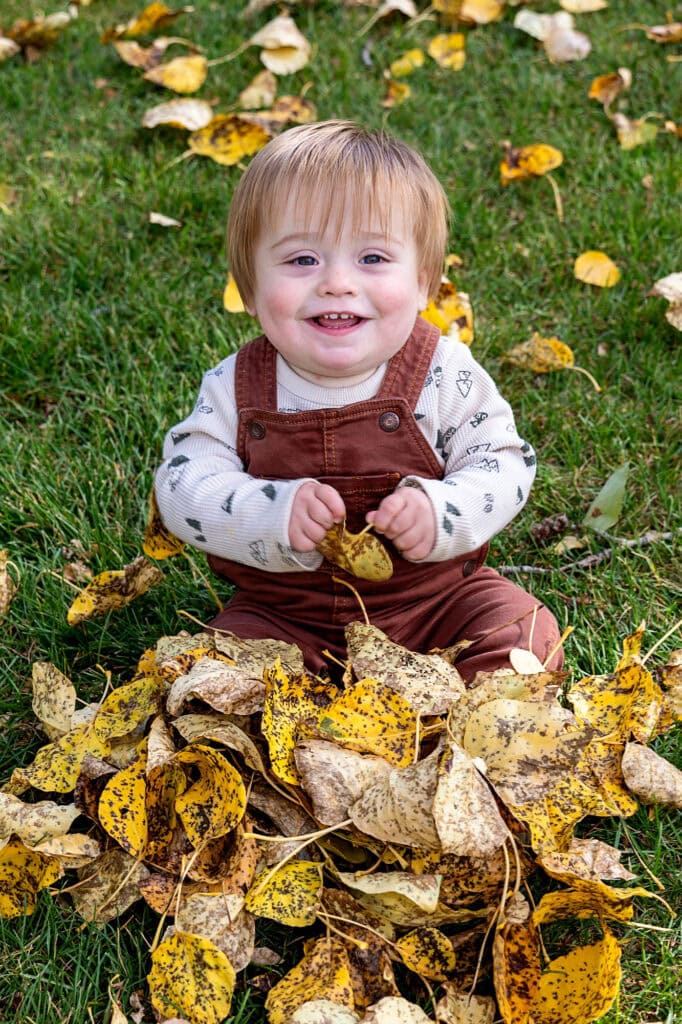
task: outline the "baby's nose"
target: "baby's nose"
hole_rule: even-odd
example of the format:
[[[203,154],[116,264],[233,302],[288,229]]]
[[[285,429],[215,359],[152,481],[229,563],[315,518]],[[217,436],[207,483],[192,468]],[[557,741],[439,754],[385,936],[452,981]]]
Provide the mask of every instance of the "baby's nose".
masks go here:
[[[342,265],[337,263],[328,266],[321,277],[318,290],[320,295],[353,295],[357,294],[357,287],[354,276],[351,269]]]

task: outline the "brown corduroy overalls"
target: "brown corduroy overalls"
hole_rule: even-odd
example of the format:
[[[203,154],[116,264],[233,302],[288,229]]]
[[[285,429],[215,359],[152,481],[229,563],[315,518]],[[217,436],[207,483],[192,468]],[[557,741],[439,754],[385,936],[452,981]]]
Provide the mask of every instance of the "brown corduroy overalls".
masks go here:
[[[371,622],[401,645],[418,652],[447,647],[462,639],[474,641],[455,662],[464,677],[471,680],[477,671],[509,666],[508,653],[512,647],[528,647],[531,634],[533,649],[542,662],[557,643],[560,633],[553,615],[529,594],[484,565],[488,544],[453,561],[414,563],[403,559],[390,542],[386,542],[394,564],[394,575],[385,582],[360,581],[325,559],[318,570],[270,573],[212,555],[209,559],[212,569],[236,584],[238,591],[211,625],[248,638],[276,638],[299,645],[309,669],[317,673],[327,665],[321,651],[326,649],[343,662],[346,658],[344,626],[363,617],[355,595],[337,579],[346,579],[359,591]],[[237,358],[235,383],[239,420],[238,450],[246,471],[253,476],[272,480],[311,477],[335,487],[345,502],[348,528],[357,533],[365,524],[365,516],[408,475],[442,478],[442,469],[413,415],[440,334],[419,317],[409,340],[390,361],[377,397],[343,407],[285,414],[277,411],[276,350],[263,336],[242,347]],[[560,651],[550,665],[558,668],[563,660]]]

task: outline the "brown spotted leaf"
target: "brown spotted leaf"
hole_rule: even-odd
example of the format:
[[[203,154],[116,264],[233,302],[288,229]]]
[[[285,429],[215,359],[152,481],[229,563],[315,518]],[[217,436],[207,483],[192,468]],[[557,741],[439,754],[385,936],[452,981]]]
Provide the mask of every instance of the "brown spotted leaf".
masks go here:
[[[626,743],[622,759],[622,768],[624,780],[627,787],[642,803],[673,807],[678,809],[682,809],[682,771],[651,749],[636,743]]]
[[[318,999],[326,999],[338,1005],[353,1009],[353,999],[350,966],[345,945],[336,937],[316,939],[307,950],[302,960],[294,967],[269,991],[266,1002],[269,1024],[290,1024],[294,1013],[307,1002]]]
[[[294,751],[296,767],[303,788],[312,801],[315,818],[324,826],[341,823],[349,818],[349,809],[373,784],[393,770],[385,759],[352,751],[325,740],[310,739],[298,743]]]
[[[180,931],[202,936],[211,940],[227,957],[237,973],[250,963],[255,943],[255,918],[245,909],[243,896],[222,893],[208,894],[198,892],[181,899],[175,915],[175,927]]]
[[[266,695],[262,718],[261,729],[267,741],[272,769],[278,778],[293,785],[300,785],[294,757],[294,750],[300,725],[307,720],[316,720],[323,709],[327,708],[333,698],[338,692],[337,688],[306,675],[289,676],[278,661],[273,669],[265,671]]]
[[[355,826],[363,832],[386,842],[413,847],[434,850],[440,849],[441,845],[432,811],[432,807],[438,783],[438,750],[416,764],[389,770],[367,787],[360,797],[349,809],[349,814]]]
[[[529,1010],[534,1024],[587,1024],[600,1018],[610,1009],[619,992],[621,973],[620,961],[621,953],[618,941],[608,929],[604,928],[604,939],[590,945],[576,948],[567,954],[550,961],[542,975],[539,986]]]
[[[70,731],[72,727],[72,718],[76,710],[76,691],[71,681],[50,662],[35,662],[32,667],[32,684],[33,694],[32,709],[49,737],[55,739]]]
[[[356,577],[369,580],[387,580],[393,575],[393,565],[387,550],[378,537],[365,529],[356,535],[347,529],[344,523],[333,524],[317,547],[323,557],[344,569]]]
[[[137,861],[118,846],[103,853],[92,865],[87,866],[80,870],[81,881],[74,889],[72,895],[75,908],[84,920],[100,923],[104,923],[113,919],[125,911],[141,897],[138,883],[149,875],[148,867]]]
[[[316,862],[299,860],[293,860],[282,865],[267,869],[257,875],[246,897],[246,908],[256,916],[269,918],[291,927],[306,927],[315,921],[322,888],[322,865]]]
[[[152,954],[152,969],[147,977],[152,1004],[164,1018],[173,1017],[180,1013],[194,1024],[220,1024],[229,1013],[236,978],[234,969],[227,956],[209,939],[198,935],[177,931],[173,935],[163,940]]]
[[[217,115],[204,127],[192,133],[189,139],[190,150],[198,155],[207,156],[219,164],[229,166],[236,164],[261,149],[272,136],[263,127],[235,114]]]
[[[438,835],[444,852],[467,857],[490,857],[506,842],[509,832],[501,816],[489,787],[480,775],[473,761],[465,751],[450,739],[439,759],[437,787],[432,806],[432,811]]]
[[[66,834],[80,812],[74,804],[59,805],[52,801],[41,801],[29,804],[10,794],[0,791],[0,846],[5,845],[13,835],[30,848],[46,839]]]
[[[153,127],[159,124],[167,124],[194,129],[207,124],[212,115],[210,106],[205,101],[191,100],[176,100],[169,103],[159,105],[146,112],[142,121],[144,127]],[[142,547],[145,555],[156,560],[160,560],[182,552],[186,545],[166,528],[161,517],[156,498],[155,490],[153,487],[149,497],[147,522],[146,522]],[[203,120],[203,124],[197,124],[197,120]]]
[[[175,755],[173,763],[181,765],[192,781],[188,788],[176,798],[175,807],[190,841],[195,848],[202,846],[206,841],[223,836],[236,827],[243,817],[246,806],[246,793],[241,776],[222,754],[209,747],[194,742]]]
[[[10,572],[10,568],[18,577],[18,571],[14,563],[9,560],[7,548],[0,550],[0,620],[6,615],[17,589],[17,583]]]
[[[373,679],[362,679],[354,686],[344,691],[337,697],[320,713],[316,728],[320,737],[331,740],[350,749],[373,754],[382,757],[397,767],[405,767],[412,761],[415,749],[416,729],[416,716],[406,699],[387,686]]]
[[[0,851],[0,917],[9,918],[34,913],[39,890],[53,884],[63,874],[63,867],[58,859],[30,849],[24,845],[18,837],[13,837]]]
[[[419,976],[438,981],[445,981],[455,969],[455,953],[451,942],[440,929],[423,927],[409,932],[400,938],[396,944],[399,953],[405,965]]]
[[[106,571],[95,576],[70,606],[67,616],[68,624],[72,626],[91,618],[102,616],[113,610],[123,607],[143,594],[163,578],[162,572],[145,558],[141,556],[120,570]]]

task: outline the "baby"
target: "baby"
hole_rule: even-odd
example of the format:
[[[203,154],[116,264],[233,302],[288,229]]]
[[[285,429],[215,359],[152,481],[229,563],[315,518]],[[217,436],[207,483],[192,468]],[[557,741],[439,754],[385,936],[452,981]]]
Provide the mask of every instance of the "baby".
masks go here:
[[[257,317],[264,333],[206,373],[193,412],[168,433],[155,490],[164,523],[174,534],[208,554],[211,567],[236,585],[237,591],[211,625],[248,638],[275,638],[298,644],[312,672],[325,669],[324,650],[345,661],[344,627],[363,614],[344,577],[358,590],[371,622],[398,643],[421,653],[469,640],[455,664],[469,681],[477,671],[508,667],[511,647],[530,648],[553,669],[562,663],[557,624],[550,612],[532,596],[484,564],[490,538],[506,526],[525,504],[536,471],[533,449],[519,437],[509,405],[465,345],[445,337],[418,315],[439,287],[448,236],[449,206],[443,189],[421,156],[401,141],[345,120],[297,126],[273,140],[255,156],[236,188],[228,221],[228,261],[248,312]],[[359,581],[324,559],[317,549],[329,527],[344,520],[356,532],[369,522],[387,544],[395,569],[389,581]]]

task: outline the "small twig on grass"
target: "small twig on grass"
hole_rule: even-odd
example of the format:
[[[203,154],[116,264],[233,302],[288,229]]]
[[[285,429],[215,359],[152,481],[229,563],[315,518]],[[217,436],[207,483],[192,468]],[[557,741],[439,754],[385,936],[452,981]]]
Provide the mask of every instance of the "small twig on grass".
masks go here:
[[[545,176],[552,188],[554,196],[557,215],[559,222],[563,224],[564,218],[562,198],[557,184],[551,174],[547,173]]]
[[[593,568],[610,559],[616,546],[628,549],[642,547],[661,541],[673,539],[682,532],[682,527],[672,531],[662,533],[655,531],[650,531],[637,538],[630,539],[620,538],[605,534],[602,535],[612,542],[614,546],[606,548],[599,552],[584,557],[575,562],[560,567],[556,569],[529,565],[509,565],[497,566],[496,570],[500,575],[507,576],[519,573],[542,575],[552,573],[556,571],[566,573],[576,570]]]

